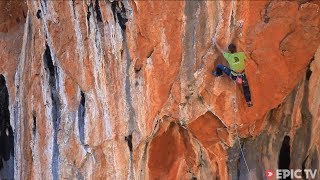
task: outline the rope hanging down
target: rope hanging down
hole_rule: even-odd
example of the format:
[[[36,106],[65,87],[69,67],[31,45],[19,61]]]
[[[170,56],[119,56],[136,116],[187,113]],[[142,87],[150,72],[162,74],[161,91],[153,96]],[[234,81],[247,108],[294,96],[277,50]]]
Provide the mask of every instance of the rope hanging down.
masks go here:
[[[235,93],[234,100],[233,98],[234,112],[234,124],[235,132],[237,137],[236,137],[238,142],[241,153],[242,156],[246,167],[247,168],[249,180],[251,180],[251,177],[249,168],[245,157],[244,152],[242,148],[239,135],[237,129],[237,121],[236,123],[237,115],[237,85],[235,81],[234,80]]]
[[[249,180],[251,180],[251,177],[249,168],[245,157],[244,152],[242,148],[239,135],[237,129],[237,120],[236,122],[237,116],[237,86],[236,81],[234,81],[234,85],[235,89],[234,88],[235,94],[233,101],[234,109],[234,125],[236,136],[239,146],[241,153],[242,156],[246,167],[247,168]],[[242,35],[242,31],[243,23],[245,22],[241,21],[239,22],[240,34],[240,38]],[[232,0],[232,6],[231,8],[232,12],[231,16],[233,16],[234,16],[235,13],[234,10],[234,0]],[[236,19],[233,17],[233,22]]]

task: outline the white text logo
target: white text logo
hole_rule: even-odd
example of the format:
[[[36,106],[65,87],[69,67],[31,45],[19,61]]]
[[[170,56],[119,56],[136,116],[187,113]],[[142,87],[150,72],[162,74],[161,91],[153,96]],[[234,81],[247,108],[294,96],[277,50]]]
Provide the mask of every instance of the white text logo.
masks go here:
[[[291,179],[295,178],[298,179],[302,179],[304,173],[305,178],[308,179],[315,179],[317,172],[317,168],[316,170],[306,169],[303,170],[299,169],[294,170],[294,169],[289,170],[287,169],[278,169],[274,172],[273,170],[267,170],[265,171],[265,175],[269,178],[273,177],[275,175],[277,179],[287,179],[285,178],[290,177]]]

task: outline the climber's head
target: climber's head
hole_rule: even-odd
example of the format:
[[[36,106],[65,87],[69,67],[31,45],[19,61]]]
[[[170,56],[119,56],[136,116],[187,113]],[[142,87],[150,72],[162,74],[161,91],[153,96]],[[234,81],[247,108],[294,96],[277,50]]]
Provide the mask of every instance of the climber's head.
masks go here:
[[[232,53],[236,53],[237,50],[235,45],[231,43],[230,45],[229,43],[228,50]]]

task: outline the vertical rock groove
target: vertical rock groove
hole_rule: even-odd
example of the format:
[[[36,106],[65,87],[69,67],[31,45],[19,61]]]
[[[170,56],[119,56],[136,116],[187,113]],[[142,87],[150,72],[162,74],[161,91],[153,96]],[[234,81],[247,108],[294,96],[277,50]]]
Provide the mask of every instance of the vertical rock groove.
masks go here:
[[[103,21],[101,11],[100,9],[99,0],[96,0],[95,3],[95,8],[96,18],[98,23],[102,23]]]
[[[124,6],[123,2],[119,1],[116,1],[116,0],[112,2],[111,6],[114,18],[115,21],[118,22],[119,26],[121,27],[122,31],[125,31],[126,29],[126,23],[128,20],[126,16],[126,10]]]
[[[130,155],[129,156],[129,173],[128,178],[133,179],[134,179],[134,174],[133,153],[133,145],[132,141],[133,137],[133,133],[136,129],[135,122],[135,110],[133,106],[131,90],[130,73],[130,68],[132,59],[131,58],[128,46],[127,38],[126,33],[126,22],[128,21],[126,15],[126,10],[123,3],[120,1],[114,1],[111,3],[111,7],[113,14],[115,22],[119,22],[118,23],[121,28],[121,32],[123,40],[122,42],[123,44],[125,64],[126,64],[125,69],[125,97],[127,105],[128,111],[128,134],[125,138],[126,141],[128,146]]]
[[[32,114],[33,123],[32,130],[33,135],[35,138],[37,127],[37,116],[35,111],[33,111]]]
[[[81,96],[80,103],[78,109],[78,128],[80,139],[80,143],[81,141],[82,145],[85,145],[85,135],[84,131],[85,123],[85,95],[81,90]]]
[[[279,153],[278,164],[278,168],[281,169],[289,169],[290,165],[290,138],[289,136],[285,136],[283,140],[283,142]]]
[[[125,139],[127,142],[130,153],[132,153],[132,147],[133,149],[132,144],[132,134],[131,134],[127,136],[126,135]]]
[[[57,84],[58,80],[57,79],[58,75],[57,74],[57,67],[53,64],[50,47],[46,44],[46,47],[43,59],[44,59],[45,69],[49,76],[49,87],[50,89],[52,106],[51,113],[53,128],[53,140],[52,171],[52,175],[54,180],[59,179],[59,157],[60,151],[59,153],[58,136],[58,131],[60,123],[60,114],[61,116],[60,109],[60,103]]]
[[[93,12],[93,6],[91,1],[89,5],[87,5],[87,15],[86,19],[87,18],[88,33],[89,35],[91,31],[90,24],[90,19],[91,15]]]
[[[5,78],[1,73],[0,76],[0,179],[2,179],[13,178],[14,170],[12,164],[10,164],[10,159],[13,159],[14,151],[14,140],[13,131],[10,122],[9,101],[9,96]],[[1,172],[2,170],[3,168],[3,172]]]
[[[184,12],[186,16],[186,20],[185,35],[183,41],[185,52],[183,59],[183,64],[182,64],[186,70],[185,75],[187,79],[187,80],[191,81],[193,79],[193,75],[195,60],[195,53],[196,33],[196,29],[198,25],[198,21],[197,12],[202,2],[200,1],[186,1],[185,9]]]

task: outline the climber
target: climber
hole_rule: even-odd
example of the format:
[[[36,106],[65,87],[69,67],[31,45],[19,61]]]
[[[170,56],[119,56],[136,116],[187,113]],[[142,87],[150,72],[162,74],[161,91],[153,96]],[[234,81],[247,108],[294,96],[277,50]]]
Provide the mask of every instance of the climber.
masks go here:
[[[236,81],[238,84],[242,84],[243,89],[246,102],[248,107],[254,106],[253,105],[251,101],[251,95],[248,82],[245,74],[244,67],[244,62],[246,58],[244,52],[236,52],[237,50],[235,45],[231,43],[228,47],[228,49],[230,53],[223,51],[216,41],[216,40],[215,36],[212,40],[212,45],[216,45],[217,49],[221,52],[229,64],[230,68],[227,67],[221,64],[218,64],[215,71],[212,72],[213,75],[217,77],[221,76],[224,73],[229,76],[232,80]]]

